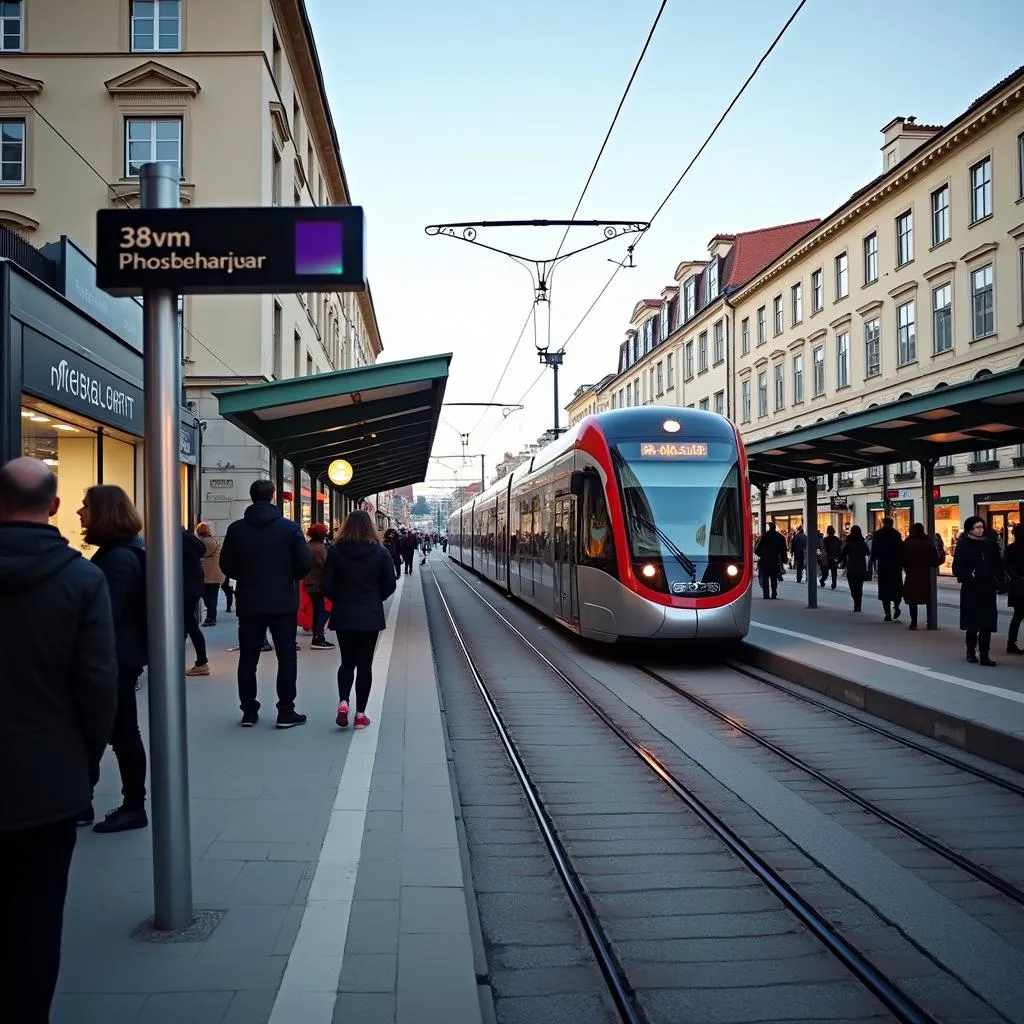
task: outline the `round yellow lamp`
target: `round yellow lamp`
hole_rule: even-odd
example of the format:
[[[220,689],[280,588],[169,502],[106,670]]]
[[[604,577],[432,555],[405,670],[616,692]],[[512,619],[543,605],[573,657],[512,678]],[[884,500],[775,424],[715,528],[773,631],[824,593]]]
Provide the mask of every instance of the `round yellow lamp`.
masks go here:
[[[343,459],[336,459],[330,463],[327,473],[329,479],[335,486],[342,487],[346,486],[353,478],[353,469],[350,463]]]

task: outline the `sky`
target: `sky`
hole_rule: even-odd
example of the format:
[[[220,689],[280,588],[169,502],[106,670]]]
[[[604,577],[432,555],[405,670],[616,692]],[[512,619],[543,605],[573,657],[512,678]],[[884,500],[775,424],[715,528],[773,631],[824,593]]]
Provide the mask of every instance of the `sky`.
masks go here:
[[[443,489],[479,478],[479,453],[485,454],[488,480],[505,452],[516,452],[553,425],[552,374],[540,370],[531,324],[495,394],[500,375],[532,308],[533,287],[527,272],[507,257],[453,238],[426,236],[429,223],[570,218],[661,0],[392,0],[386,3],[307,0],[353,200],[367,209],[367,269],[384,346],[381,361],[452,352],[445,403],[496,401],[526,407],[514,413],[445,404],[433,451],[438,457],[458,454],[467,431],[470,458],[433,460],[427,483]],[[637,300],[660,295],[681,260],[705,258],[710,237],[825,216],[881,171],[881,127],[897,115],[915,115],[921,123],[947,123],[1024,60],[1024,5],[1017,0],[810,0],[635,251],[635,268],[621,271],[569,343],[559,381],[562,426],[573,391],[615,370],[618,350]],[[792,11],[798,0],[669,1],[579,213],[580,219],[648,220]],[[618,239],[560,263],[553,280],[549,325],[552,351],[566,341],[626,251]],[[540,260],[558,251],[561,228],[486,229],[476,240]],[[566,251],[597,241],[599,229],[580,227],[569,233]]]

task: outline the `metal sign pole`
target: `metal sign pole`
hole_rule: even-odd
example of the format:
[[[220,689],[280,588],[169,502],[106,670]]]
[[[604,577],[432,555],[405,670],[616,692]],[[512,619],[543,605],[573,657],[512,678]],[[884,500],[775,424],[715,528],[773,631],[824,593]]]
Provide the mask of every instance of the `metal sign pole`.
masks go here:
[[[147,559],[146,590],[148,619],[150,754],[154,887],[154,928],[174,932],[190,926],[193,919],[185,682],[181,518],[178,432],[181,368],[177,326],[177,296],[172,290],[150,289],[143,293],[145,516]],[[167,209],[179,206],[179,180],[173,164],[147,163],[140,168],[141,206],[145,209]]]

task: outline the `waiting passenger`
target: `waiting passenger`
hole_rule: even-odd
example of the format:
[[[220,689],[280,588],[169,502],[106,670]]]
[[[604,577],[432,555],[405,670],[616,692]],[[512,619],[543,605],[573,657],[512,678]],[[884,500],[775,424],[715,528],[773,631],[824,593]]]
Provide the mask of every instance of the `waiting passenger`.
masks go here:
[[[846,571],[846,576],[854,606],[853,611],[859,614],[862,610],[863,588],[865,580],[870,578],[870,552],[860,527],[855,524],[850,527],[845,543],[841,547],[835,566],[842,565]],[[833,589],[835,589],[836,568],[833,568]],[[833,534],[833,538],[838,544],[838,539]],[[834,530],[830,525],[829,530]]]
[[[824,588],[828,574],[831,574],[831,589],[835,590],[837,586],[837,572],[844,543],[836,536],[835,527],[829,524],[826,531],[826,536],[822,539],[818,554],[819,572],[820,576],[819,585]],[[858,527],[858,537],[863,542],[863,537]],[[850,535],[854,532],[851,526]]]
[[[777,599],[778,583],[782,576],[784,562],[787,556],[786,540],[777,530],[775,522],[769,522],[767,531],[757,543],[754,554],[759,558],[759,580],[764,598]]]
[[[909,629],[916,630],[918,623],[918,605],[927,605],[930,593],[931,570],[939,566],[941,561],[934,541],[928,538],[922,523],[915,523],[911,528],[910,535],[903,545],[903,566],[906,570],[906,577],[903,586],[903,596],[909,610],[910,618]]]
[[[971,663],[979,663],[978,650],[981,665],[994,667],[996,663],[990,657],[991,636],[998,628],[997,594],[1006,581],[999,546],[989,535],[984,522],[980,517],[972,516],[965,520],[963,530],[955,550],[952,568],[953,574],[961,584],[960,603],[960,628],[966,632],[966,660]]]
[[[1009,578],[1008,603],[1013,613],[1008,633],[1007,654],[1019,655],[1024,653],[1018,646],[1017,641],[1020,627],[1024,619],[1024,526],[1015,523],[1012,530],[1013,541],[1006,546],[1003,555],[1005,568]]]

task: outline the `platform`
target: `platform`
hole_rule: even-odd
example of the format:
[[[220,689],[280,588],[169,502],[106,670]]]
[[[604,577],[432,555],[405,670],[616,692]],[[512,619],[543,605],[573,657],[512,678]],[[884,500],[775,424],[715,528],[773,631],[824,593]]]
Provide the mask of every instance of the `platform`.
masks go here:
[[[854,614],[846,582],[840,578],[836,591],[818,590],[819,608],[806,608],[806,584],[797,585],[791,573],[780,588],[778,600],[765,600],[756,591],[752,606],[752,624],[744,649],[744,659],[781,677],[819,691],[895,723],[1015,769],[1024,769],[1024,658],[1006,655],[1006,631],[1010,616],[1000,598],[1000,632],[993,636],[992,655],[998,667],[990,668],[965,662],[965,634],[958,629],[958,591],[940,589],[939,630],[925,630],[923,608],[918,631],[907,630],[909,618],[905,607],[900,621],[886,623],[874,591],[865,590],[862,614]]]
[[[300,634],[298,709],[310,716],[305,727],[284,731],[274,729],[274,655],[261,657],[260,692],[265,711],[257,729],[240,729],[235,682],[235,618],[221,608],[218,626],[205,630],[213,675],[188,680],[194,898],[197,908],[224,911],[212,935],[200,942],[155,944],[133,940],[132,932],[153,910],[150,830],[106,836],[80,830],[67,902],[62,965],[52,1024],[327,1024],[356,1021],[362,1024],[472,1024],[482,1019],[471,928],[451,783],[419,575],[404,578],[388,607],[388,626],[376,653],[370,729],[356,733],[335,727],[337,651],[311,651],[309,636]],[[98,812],[120,803],[116,763],[108,753],[95,800]],[[140,719],[147,721],[145,684],[140,695]]]

